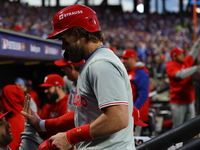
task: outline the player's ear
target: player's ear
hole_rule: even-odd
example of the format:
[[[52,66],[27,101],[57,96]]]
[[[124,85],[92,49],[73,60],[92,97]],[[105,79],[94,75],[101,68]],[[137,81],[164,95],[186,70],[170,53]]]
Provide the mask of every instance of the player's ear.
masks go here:
[[[75,70],[75,67],[72,65],[70,65],[71,69],[74,70]]]
[[[174,60],[176,60],[176,56],[172,56],[172,60],[176,61]]]
[[[64,88],[60,85],[58,85],[56,86],[60,89]]]
[[[79,41],[77,40],[81,37],[79,31],[75,28],[73,28],[72,33],[73,31],[73,36],[75,40],[75,41]]]
[[[66,66],[68,71],[69,72],[71,73],[74,69],[74,66],[72,65],[68,65]]]

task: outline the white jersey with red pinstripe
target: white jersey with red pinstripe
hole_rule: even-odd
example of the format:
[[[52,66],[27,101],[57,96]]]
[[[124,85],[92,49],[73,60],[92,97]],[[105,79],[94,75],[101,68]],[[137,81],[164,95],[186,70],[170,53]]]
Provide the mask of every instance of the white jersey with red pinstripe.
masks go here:
[[[131,88],[129,79],[126,70],[120,60],[112,51],[105,47],[100,47],[92,53],[80,70],[77,86],[76,95],[73,101],[73,105],[75,106],[75,125],[76,127],[91,123],[99,117],[102,113],[101,109],[109,106],[116,105],[128,105],[129,117],[129,126],[107,137],[100,139],[78,143],[76,146],[79,150],[100,150],[104,149],[109,150],[135,150],[135,146],[133,138],[133,129],[132,108],[133,105]]]

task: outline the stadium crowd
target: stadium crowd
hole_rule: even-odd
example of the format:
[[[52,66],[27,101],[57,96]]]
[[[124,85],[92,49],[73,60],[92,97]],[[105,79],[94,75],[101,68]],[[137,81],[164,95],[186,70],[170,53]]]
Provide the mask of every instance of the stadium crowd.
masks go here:
[[[104,43],[108,46],[112,46],[116,51],[117,55],[121,55],[122,50],[127,48],[131,48],[136,50],[140,59],[144,62],[150,70],[151,76],[158,77],[164,76],[165,64],[166,61],[170,60],[169,51],[174,47],[180,47],[187,51],[190,50],[192,43],[191,38],[192,40],[192,27],[191,16],[185,16],[183,21],[181,17],[180,17],[175,14],[164,15],[156,14],[141,14],[126,12],[116,12],[112,13],[111,11],[100,12],[97,11],[102,30],[105,36],[105,41]],[[54,8],[29,6],[27,3],[22,3],[6,1],[0,1],[0,28],[12,30],[27,34],[41,37],[46,38],[52,30],[52,26],[48,23],[51,22],[51,19],[58,8]],[[152,68],[158,68],[153,70]]]

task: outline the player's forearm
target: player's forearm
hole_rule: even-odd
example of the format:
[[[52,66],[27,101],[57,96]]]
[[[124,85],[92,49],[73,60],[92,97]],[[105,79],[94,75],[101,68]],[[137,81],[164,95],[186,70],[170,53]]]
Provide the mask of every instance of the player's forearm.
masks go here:
[[[51,119],[46,119],[44,125],[40,125],[41,129],[43,129],[44,132],[44,130],[47,131],[56,130],[56,132],[63,132],[71,129],[75,127],[74,122],[74,111],[71,111],[65,114],[60,117]]]
[[[177,78],[183,79],[190,76],[195,72],[196,72],[198,68],[196,67],[198,66],[193,66],[193,67],[185,69],[181,71],[178,71],[175,76]]]
[[[103,114],[99,117],[92,123],[91,122],[90,128],[90,132],[92,136],[94,139],[98,138],[102,138],[110,135],[114,133],[127,127],[128,125],[128,106],[124,105],[116,105],[118,106],[113,106],[106,108]]]
[[[103,114],[98,117],[95,121],[90,124],[88,124],[78,127],[72,129],[66,132],[66,141],[67,141],[72,145],[83,141],[96,139],[106,137],[111,135],[112,134],[125,128],[128,126],[128,106],[124,105],[115,105],[117,106],[112,106],[105,108],[104,107]]]
[[[194,60],[196,58],[199,52],[200,48],[200,36],[197,41],[196,41],[192,47],[191,52],[190,50],[189,55],[191,55],[193,58]]]

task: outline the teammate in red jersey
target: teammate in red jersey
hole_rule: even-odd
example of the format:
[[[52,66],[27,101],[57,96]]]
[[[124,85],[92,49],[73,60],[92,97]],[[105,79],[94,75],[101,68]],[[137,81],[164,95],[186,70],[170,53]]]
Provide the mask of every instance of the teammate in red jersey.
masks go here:
[[[170,91],[170,99],[172,115],[172,119],[173,127],[175,127],[180,124],[194,117],[195,115],[195,106],[194,101],[195,103],[194,91],[194,87],[192,81],[191,75],[193,75],[196,71],[200,69],[200,66],[196,65],[194,65],[194,61],[198,54],[200,49],[200,38],[198,38],[198,39],[187,56],[185,58],[184,55],[184,50],[178,47],[173,48],[170,53],[171,58],[172,60],[166,63],[166,72],[169,79]]]
[[[68,94],[65,94],[63,87],[64,87],[64,82],[63,77],[57,74],[50,74],[46,76],[44,80],[44,83],[40,84],[40,86],[45,88],[44,91],[46,95],[47,99],[47,104],[44,105],[41,110],[41,114],[39,114],[42,119],[46,119],[59,117],[68,112]],[[53,134],[51,133],[47,133],[49,134],[44,133],[40,133],[40,136],[44,139],[50,138],[49,137]]]
[[[46,104],[42,107],[42,111],[40,115],[41,118],[44,119],[55,118],[60,116],[66,113],[67,111],[67,103],[68,95],[66,94],[65,93],[63,89],[64,84],[64,80],[63,79],[60,75],[56,74],[50,74],[46,76],[44,80],[44,83],[40,84],[40,86],[45,88],[44,91],[47,97],[47,104]]]

